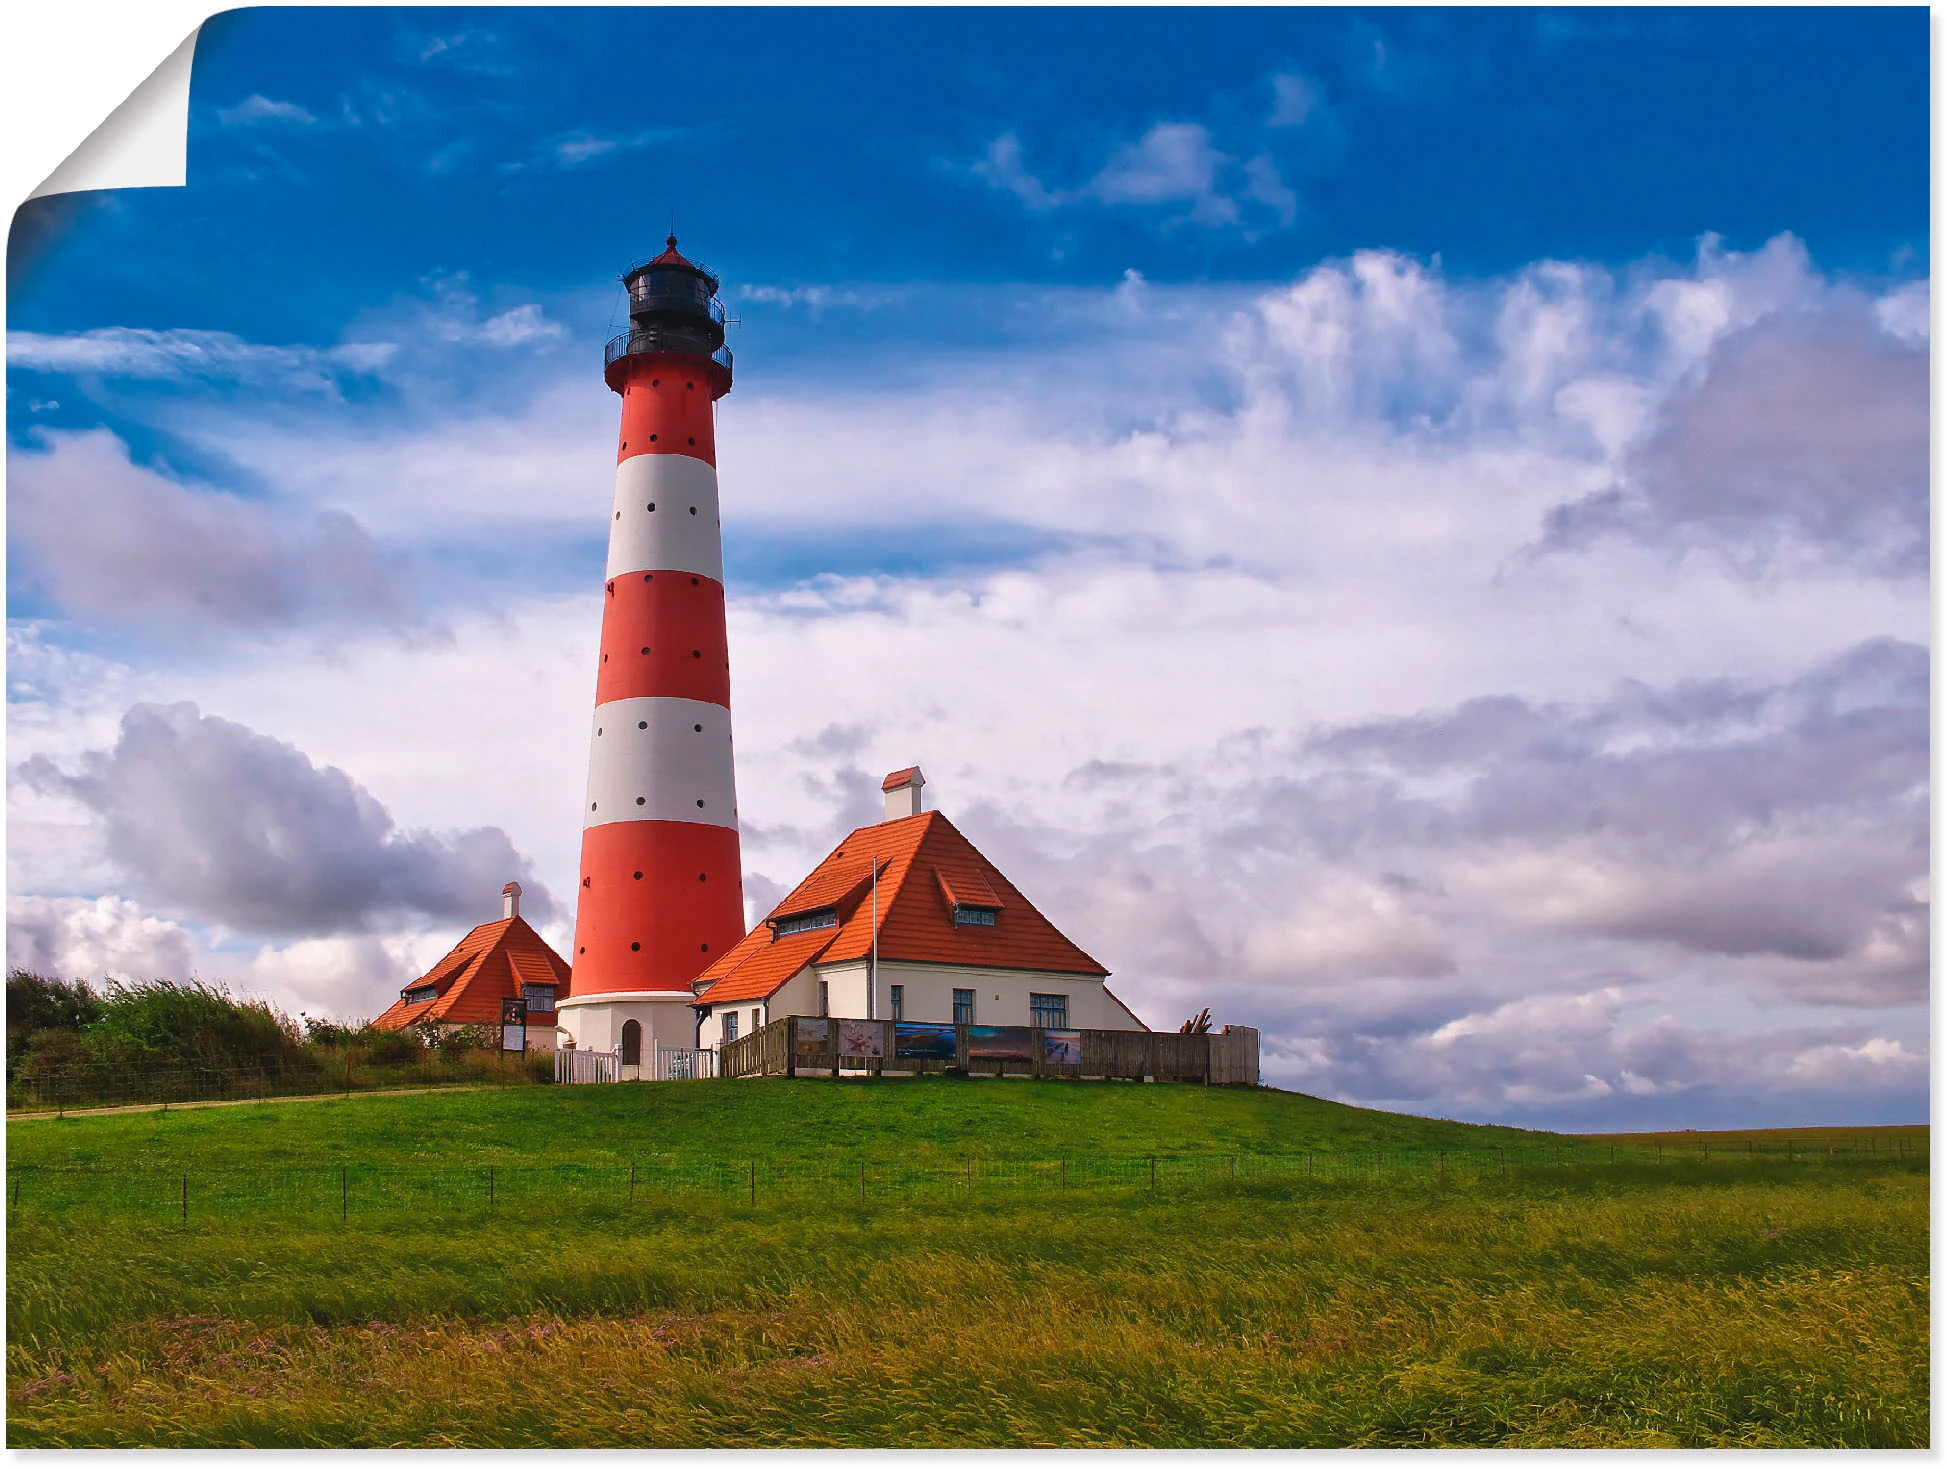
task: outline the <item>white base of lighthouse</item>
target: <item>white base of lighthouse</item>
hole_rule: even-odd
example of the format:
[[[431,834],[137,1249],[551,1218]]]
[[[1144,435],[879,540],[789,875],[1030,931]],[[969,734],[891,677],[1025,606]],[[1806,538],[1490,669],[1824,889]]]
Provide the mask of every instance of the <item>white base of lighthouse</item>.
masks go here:
[[[569,997],[557,1003],[557,1026],[577,1050],[619,1053],[623,1058],[623,1080],[647,1075],[658,1050],[691,1050],[697,1047],[697,1013],[692,1007],[693,995],[687,991],[632,991]],[[638,1029],[632,1038],[627,1031],[631,1022]]]

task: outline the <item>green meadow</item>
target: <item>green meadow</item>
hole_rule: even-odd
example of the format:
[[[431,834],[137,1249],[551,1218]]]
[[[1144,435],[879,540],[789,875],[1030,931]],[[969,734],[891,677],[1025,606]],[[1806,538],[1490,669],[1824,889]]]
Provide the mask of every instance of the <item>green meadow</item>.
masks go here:
[[[768,1081],[429,1093],[14,1121],[8,1136],[8,1444],[15,1446],[693,1446],[1924,1445],[1928,1412],[1928,1188],[1925,1129],[1578,1140],[1365,1111],[1271,1090],[930,1079]]]

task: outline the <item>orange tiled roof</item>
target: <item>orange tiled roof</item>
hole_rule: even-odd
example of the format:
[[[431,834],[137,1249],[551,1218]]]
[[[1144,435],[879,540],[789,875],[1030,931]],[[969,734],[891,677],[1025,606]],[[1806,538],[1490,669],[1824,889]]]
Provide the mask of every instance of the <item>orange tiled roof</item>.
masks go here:
[[[773,919],[846,904],[871,884],[873,865],[867,857],[822,863],[774,908],[769,917]]]
[[[872,862],[878,862],[878,954],[884,960],[1101,975],[1107,970],[1064,936],[940,813],[936,810],[856,829],[767,918],[836,905],[840,925],[774,938],[768,923],[758,925],[698,978],[699,1001],[713,1004],[768,997],[807,964],[844,962],[865,957],[872,948],[871,910],[864,900],[869,887],[850,875],[862,872],[869,880]],[[983,895],[958,899],[1002,910],[996,926],[954,925],[950,894]],[[807,903],[805,894],[842,892],[846,897]]]
[[[425,1021],[459,1024],[498,1023],[502,999],[520,997],[522,984],[555,984],[558,995],[566,993],[570,966],[521,918],[515,916],[475,927],[459,944],[405,991],[435,986],[438,992],[433,998],[409,1004],[401,997],[372,1023],[377,1029],[398,1030]],[[530,1009],[529,1024],[550,1024],[555,1013]]]
[[[962,871],[956,878],[935,867],[934,875],[950,908],[956,905],[1001,909],[1006,906],[981,874]]]

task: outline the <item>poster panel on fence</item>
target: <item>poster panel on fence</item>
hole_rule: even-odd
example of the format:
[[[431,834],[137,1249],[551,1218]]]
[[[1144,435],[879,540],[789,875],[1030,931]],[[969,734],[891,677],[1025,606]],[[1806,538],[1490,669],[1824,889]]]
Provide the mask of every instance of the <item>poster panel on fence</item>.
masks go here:
[[[902,1059],[920,1060],[955,1061],[957,1052],[955,1029],[952,1024],[895,1023],[895,1057]]]
[[[518,997],[502,1000],[501,1031],[501,1051],[525,1053],[527,1047],[526,1033],[527,1011],[526,1002]]]
[[[821,1055],[829,1051],[831,1039],[831,1022],[829,1018],[814,1018],[800,1017],[796,1019],[795,1038],[795,1052],[800,1055]]]
[[[1044,1063],[1080,1065],[1082,1058],[1082,1034],[1080,1030],[1047,1030],[1042,1033]]]
[[[840,1054],[847,1057],[884,1058],[883,1033],[881,1023],[871,1021],[841,1020],[839,1024]]]
[[[993,1061],[1033,1061],[1032,1028],[1025,1026],[995,1026],[973,1025],[968,1027],[968,1056],[970,1060]]]

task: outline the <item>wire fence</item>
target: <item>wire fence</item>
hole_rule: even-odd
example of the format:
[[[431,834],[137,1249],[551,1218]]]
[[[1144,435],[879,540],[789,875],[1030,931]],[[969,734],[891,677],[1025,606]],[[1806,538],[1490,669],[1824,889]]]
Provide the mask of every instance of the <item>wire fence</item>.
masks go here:
[[[1106,1190],[1162,1192],[1233,1183],[1454,1184],[1624,1168],[1720,1169],[1739,1167],[1926,1166],[1926,1137],[1831,1136],[1697,1145],[1562,1143],[1466,1149],[1382,1148],[1271,1153],[1084,1154],[1032,1159],[883,1160],[834,1155],[730,1159],[653,1158],[604,1164],[405,1167],[347,1163],[279,1168],[122,1168],[20,1164],[7,1167],[7,1202],[16,1211],[66,1212],[88,1210],[188,1223],[278,1211],[323,1219],[515,1210],[647,1207],[659,1200],[702,1197],[752,1205],[785,1200],[872,1201],[952,1194],[1000,1196]]]

